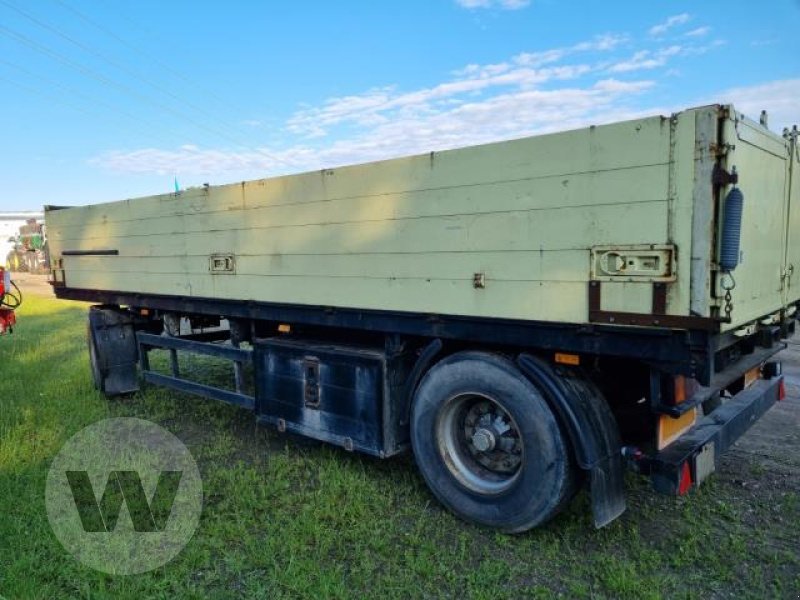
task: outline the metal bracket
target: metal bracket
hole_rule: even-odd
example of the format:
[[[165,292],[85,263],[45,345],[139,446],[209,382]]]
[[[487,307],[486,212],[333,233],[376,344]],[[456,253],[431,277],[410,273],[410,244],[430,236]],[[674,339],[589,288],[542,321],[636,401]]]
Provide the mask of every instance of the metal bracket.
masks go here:
[[[712,182],[714,186],[722,187],[728,185],[733,185],[738,184],[738,173],[734,171],[730,173],[719,165],[719,163],[715,163],[712,175]]]
[[[601,307],[601,281],[590,281],[588,291],[589,321],[595,323],[673,328],[674,329],[691,329],[709,331],[715,331],[719,330],[719,324],[716,320],[703,317],[667,315],[666,310],[667,291],[665,282],[653,282],[652,314],[617,311],[604,311]]]

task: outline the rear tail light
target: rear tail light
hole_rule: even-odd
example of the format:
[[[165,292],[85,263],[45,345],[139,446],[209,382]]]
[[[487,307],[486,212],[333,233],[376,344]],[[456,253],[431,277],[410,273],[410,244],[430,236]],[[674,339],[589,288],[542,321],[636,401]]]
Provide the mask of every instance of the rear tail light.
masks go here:
[[[691,472],[690,467],[688,462],[684,462],[682,468],[678,491],[678,495],[684,495],[691,489],[692,485]]]
[[[778,401],[782,401],[786,399],[786,394],[785,379],[781,378],[778,389]]]

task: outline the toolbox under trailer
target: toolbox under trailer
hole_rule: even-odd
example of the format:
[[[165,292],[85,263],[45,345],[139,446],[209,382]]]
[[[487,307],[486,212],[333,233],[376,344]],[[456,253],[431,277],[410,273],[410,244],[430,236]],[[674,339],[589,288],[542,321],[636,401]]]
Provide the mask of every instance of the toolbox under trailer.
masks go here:
[[[89,346],[94,383],[109,396],[137,391],[141,380],[253,409],[260,422],[384,458],[411,448],[427,484],[444,504],[464,518],[508,531],[524,531],[553,517],[587,481],[596,525],[605,525],[624,511],[623,470],[628,467],[651,476],[657,491],[684,494],[714,471],[720,455],[785,392],[779,364],[771,359],[795,329],[800,286],[800,202],[796,129],[779,136],[727,106],[711,105],[675,114],[368,164],[81,207],[46,209],[54,291],[59,298],[90,301]],[[195,381],[179,368],[182,352],[231,361],[230,386]],[[152,350],[167,351],[167,369],[150,366]]]

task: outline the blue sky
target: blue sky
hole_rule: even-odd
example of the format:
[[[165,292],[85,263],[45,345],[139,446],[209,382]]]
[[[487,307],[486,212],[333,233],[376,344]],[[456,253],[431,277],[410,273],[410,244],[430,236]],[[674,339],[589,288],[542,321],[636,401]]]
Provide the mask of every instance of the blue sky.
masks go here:
[[[554,0],[463,0],[232,2],[174,1],[0,0],[0,177],[0,210],[35,209],[45,204],[84,204],[172,191],[175,176],[182,187],[231,182],[504,139],[677,110],[699,104],[731,101],[752,117],[766,107],[774,130],[800,121],[800,1],[736,2],[558,2]]]

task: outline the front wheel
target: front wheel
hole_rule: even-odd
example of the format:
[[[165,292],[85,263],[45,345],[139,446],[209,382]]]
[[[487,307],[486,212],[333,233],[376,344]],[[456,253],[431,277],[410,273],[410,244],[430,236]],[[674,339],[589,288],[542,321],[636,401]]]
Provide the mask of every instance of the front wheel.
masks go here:
[[[432,368],[423,379],[415,395],[411,423],[412,445],[417,463],[430,489],[445,506],[464,519],[509,532],[521,532],[543,523],[554,516],[572,495],[575,488],[575,474],[567,443],[553,414],[539,391],[510,361],[499,356],[480,352],[462,352],[449,357]]]

